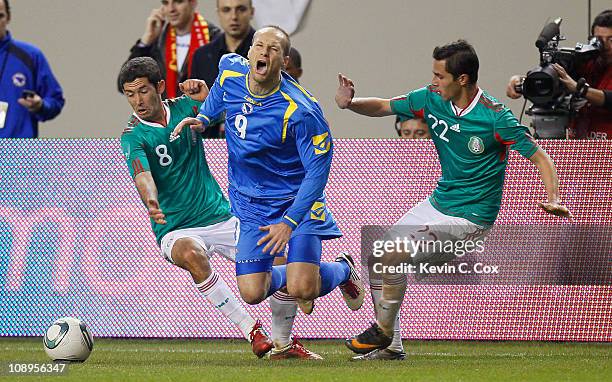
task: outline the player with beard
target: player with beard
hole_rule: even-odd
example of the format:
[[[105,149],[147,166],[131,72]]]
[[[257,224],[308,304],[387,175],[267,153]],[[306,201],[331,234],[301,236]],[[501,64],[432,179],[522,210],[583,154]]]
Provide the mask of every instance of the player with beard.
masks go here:
[[[119,76],[119,81],[127,100],[134,112],[122,134],[121,145],[129,170],[140,196],[148,211],[153,232],[161,249],[161,255],[169,262],[189,272],[197,288],[208,301],[237,326],[246,339],[251,343],[253,352],[261,358],[272,349],[272,343],[263,330],[261,324],[247,313],[224,280],[210,265],[208,257],[214,254],[219,254],[234,262],[236,250],[236,236],[239,229],[239,222],[230,212],[229,204],[209,169],[204,152],[201,134],[188,132],[179,136],[171,136],[174,126],[187,116],[196,116],[199,105],[209,92],[203,80],[188,80],[180,84],[181,91],[188,94],[175,99],[161,100],[166,86],[158,65],[153,58],[141,57],[130,60],[122,66]]]

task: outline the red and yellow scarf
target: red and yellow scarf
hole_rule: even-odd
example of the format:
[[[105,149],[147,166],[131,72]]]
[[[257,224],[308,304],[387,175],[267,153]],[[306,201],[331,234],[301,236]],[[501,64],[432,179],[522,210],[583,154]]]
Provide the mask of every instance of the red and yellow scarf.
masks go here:
[[[177,64],[176,41],[176,29],[170,25],[166,34],[165,49],[166,75],[166,91],[168,98],[172,98],[176,97],[177,80],[179,69]],[[188,54],[186,58],[188,65],[188,74],[191,74],[191,59],[193,54],[196,49],[208,43],[210,39],[208,25],[204,18],[195,11],[191,31],[191,40]]]

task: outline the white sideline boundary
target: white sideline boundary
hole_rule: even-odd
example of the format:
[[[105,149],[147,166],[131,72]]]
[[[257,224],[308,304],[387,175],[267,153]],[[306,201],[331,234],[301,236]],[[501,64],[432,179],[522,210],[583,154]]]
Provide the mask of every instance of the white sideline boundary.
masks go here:
[[[108,351],[130,353],[190,353],[197,354],[201,353],[220,354],[252,354],[251,350],[247,348],[243,349],[233,349],[229,350],[225,349],[212,350],[196,349],[166,349],[162,348],[142,349],[128,349],[114,348],[111,346],[94,346],[94,351]],[[535,354],[523,352],[517,353],[495,353],[483,355],[484,354],[468,354],[437,352],[424,352],[408,351],[406,355],[413,356],[429,356],[454,358],[477,357],[514,358],[537,357],[541,358],[556,357],[575,356],[575,354],[559,353]],[[26,351],[31,352],[42,351],[44,347],[10,347],[6,346],[1,349],[4,351]],[[332,351],[321,351],[320,354],[344,354],[351,355],[352,353],[347,349],[343,349],[339,343],[338,347],[342,350]]]

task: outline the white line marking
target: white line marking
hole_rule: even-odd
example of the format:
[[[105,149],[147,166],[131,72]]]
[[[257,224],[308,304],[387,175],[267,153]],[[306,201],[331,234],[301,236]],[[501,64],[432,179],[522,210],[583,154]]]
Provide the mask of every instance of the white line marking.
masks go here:
[[[138,349],[114,348],[114,346],[103,345],[94,346],[94,350],[100,351],[132,353],[189,353],[234,354],[251,353],[250,349],[218,349],[214,350],[196,349],[180,349],[152,348]],[[408,351],[406,355],[413,356],[457,357],[476,357],[480,358],[503,357],[523,358],[526,357],[560,357],[584,355],[589,353],[579,353],[575,354],[561,353],[550,353],[542,354],[521,352],[519,353],[499,353],[471,354],[440,352],[428,352]],[[42,351],[43,347],[10,347],[6,346],[0,349],[4,351]],[[348,356],[354,354],[346,350],[319,351],[320,354],[342,354]]]

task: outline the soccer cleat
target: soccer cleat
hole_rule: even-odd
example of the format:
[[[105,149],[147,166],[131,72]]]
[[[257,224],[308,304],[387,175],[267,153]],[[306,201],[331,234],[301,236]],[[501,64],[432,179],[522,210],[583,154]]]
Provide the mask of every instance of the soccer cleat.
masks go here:
[[[296,299],[298,305],[304,314],[309,315],[313,312],[314,308],[314,300],[310,300]]]
[[[335,261],[344,261],[349,265],[350,273],[348,281],[340,285],[339,287],[346,303],[351,310],[357,310],[362,306],[365,295],[365,291],[364,284],[354,266],[354,262],[351,256],[345,253],[341,253],[336,259]]]
[[[406,352],[398,352],[390,350],[385,348],[386,349],[377,349],[370,352],[366,354],[355,356],[350,359],[353,361],[357,361],[380,360],[404,360],[406,356]]]
[[[293,359],[323,360],[323,358],[319,355],[306,349],[296,338],[293,338],[292,343],[281,349],[272,349],[270,356],[270,360]]]
[[[264,330],[259,320],[257,320],[251,331],[249,335],[253,353],[259,358],[261,358],[273,348],[273,343],[267,335]]]
[[[378,349],[386,349],[392,342],[392,338],[383,333],[377,323],[372,323],[371,327],[360,334],[346,340],[345,345],[354,352],[360,354],[366,354]]]

